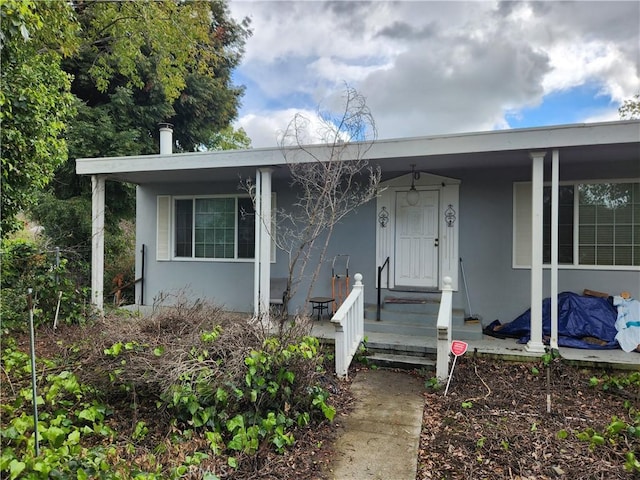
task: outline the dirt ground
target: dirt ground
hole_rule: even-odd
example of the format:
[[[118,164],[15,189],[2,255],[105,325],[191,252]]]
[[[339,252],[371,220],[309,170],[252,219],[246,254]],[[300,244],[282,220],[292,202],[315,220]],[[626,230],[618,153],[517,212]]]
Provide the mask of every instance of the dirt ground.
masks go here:
[[[640,478],[640,472],[624,471],[625,453],[631,451],[640,460],[640,432],[607,433],[607,428],[615,418],[625,420],[627,425],[635,423],[630,417],[630,408],[640,409],[640,387],[637,381],[632,385],[618,385],[613,382],[595,382],[594,378],[616,377],[617,373],[579,368],[563,364],[558,358],[551,363],[548,390],[546,369],[542,363],[518,363],[460,357],[454,372],[447,396],[441,391],[428,391],[425,395],[425,405],[419,455],[417,479],[537,479],[625,479]],[[550,413],[547,412],[547,390],[550,394]],[[601,446],[597,433],[603,433]]]

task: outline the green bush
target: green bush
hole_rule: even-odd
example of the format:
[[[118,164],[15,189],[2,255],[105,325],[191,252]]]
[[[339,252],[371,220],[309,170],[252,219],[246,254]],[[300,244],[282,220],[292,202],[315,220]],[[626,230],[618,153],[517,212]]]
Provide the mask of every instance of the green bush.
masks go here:
[[[38,410],[38,434],[39,456],[35,455],[36,437],[33,432],[35,424],[32,403],[32,390],[24,379],[30,377],[31,368],[29,356],[18,350],[12,340],[5,340],[2,356],[2,369],[15,381],[16,395],[3,395],[3,403],[0,407],[2,414],[0,473],[3,478],[14,479],[19,478],[36,479],[59,478],[118,478],[102,476],[111,470],[107,458],[107,449],[98,445],[88,449],[82,444],[111,443],[115,434],[105,422],[110,413],[105,405],[91,399],[95,395],[91,388],[80,384],[75,375],[68,371],[48,374],[41,380],[37,398]],[[56,367],[53,362],[39,360],[38,370]]]
[[[323,359],[317,338],[307,335],[309,326],[302,320],[281,330],[279,335],[274,335],[259,322],[225,312],[218,307],[200,302],[194,305],[181,304],[168,308],[159,308],[152,317],[120,319],[107,318],[98,326],[103,336],[92,343],[93,352],[84,353],[86,372],[103,372],[101,376],[88,375],[84,378],[101,390],[121,397],[128,395],[157,399],[159,408],[170,412],[181,429],[206,431],[214,450],[252,455],[265,443],[280,452],[293,443],[294,429],[333,418],[336,409],[329,405],[329,394],[322,386],[324,374]]]
[[[91,237],[92,233],[91,216],[91,198],[75,197],[61,200],[50,193],[44,193],[39,196],[37,205],[33,206],[30,213],[44,228],[44,233],[52,244],[60,247],[67,255],[72,262],[72,272],[80,284],[88,284],[90,279],[91,259]],[[135,257],[135,227],[132,221],[119,220],[108,210],[105,215],[105,235],[104,244],[105,250],[104,281],[105,299],[110,302],[113,298],[111,295],[118,286],[133,285],[125,292],[125,297],[120,299],[120,303],[132,303]]]
[[[254,470],[278,453],[283,453],[318,424],[334,418],[335,410],[331,405],[328,391],[323,388],[327,381],[318,339],[308,336],[310,323],[302,319],[283,328],[274,336],[266,326],[245,316],[227,312],[202,302],[158,309],[150,318],[116,312],[83,325],[73,343],[66,345],[62,339],[56,342],[60,355],[54,362],[38,355],[37,368],[40,455],[36,456],[32,402],[30,358],[12,337],[4,341],[1,354],[3,379],[9,379],[0,407],[0,477],[10,479],[78,478],[125,479],[198,478],[213,479],[223,472],[230,478]]]
[[[309,384],[309,365],[314,372],[322,359],[318,352],[318,339],[306,336],[296,343],[284,345],[275,337],[265,339],[262,350],[253,350],[244,358],[245,368],[239,372],[231,370],[227,375],[221,375],[207,366],[205,361],[210,355],[208,351],[199,350],[192,352],[203,365],[197,371],[183,375],[178,383],[161,396],[163,400],[182,422],[196,428],[204,427],[220,434],[220,439],[229,449],[254,454],[263,440],[273,445],[279,453],[294,442],[290,429],[294,426],[306,426],[312,419],[319,420],[325,418],[332,421],[336,410],[327,404],[328,392],[316,383]],[[317,375],[310,376],[317,380]]]
[[[57,267],[55,251],[44,248],[33,240],[19,239],[2,239],[1,285],[2,297],[0,304],[0,313],[3,328],[24,330],[28,324],[27,293],[31,287],[34,310],[34,323],[38,325],[47,323],[52,325],[60,299],[58,321],[68,323],[81,321],[85,318],[84,301],[87,292],[77,286],[67,271],[67,259],[61,258]]]

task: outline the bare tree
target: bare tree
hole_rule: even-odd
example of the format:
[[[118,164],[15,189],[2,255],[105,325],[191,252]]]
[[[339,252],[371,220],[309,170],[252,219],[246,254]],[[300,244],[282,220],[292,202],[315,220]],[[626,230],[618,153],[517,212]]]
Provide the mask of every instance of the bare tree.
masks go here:
[[[372,169],[365,158],[377,135],[374,119],[364,97],[354,89],[347,86],[343,96],[343,109],[340,116],[319,112],[319,116],[323,121],[318,133],[321,137],[324,148],[319,149],[304,145],[311,121],[298,113],[289,124],[281,138],[281,147],[291,173],[291,187],[297,194],[296,202],[289,208],[279,209],[277,213],[276,245],[288,254],[290,296],[294,295],[300,280],[306,276],[309,259],[314,258],[315,266],[311,273],[305,304],[308,303],[313,287],[319,276],[335,226],[348,214],[375,197],[380,179],[380,171]],[[321,237],[320,245],[315,245]]]
[[[377,137],[374,119],[364,97],[354,89],[347,86],[343,95],[340,115],[319,111],[321,125],[315,133],[322,139],[321,146],[309,144],[309,129],[312,124],[311,120],[300,114],[295,115],[281,136],[280,145],[291,174],[291,189],[295,192],[296,198],[292,205],[279,207],[275,212],[275,232],[271,232],[277,247],[288,255],[287,301],[294,296],[303,278],[310,279],[305,304],[309,301],[313,287],[319,276],[335,226],[350,213],[376,196],[380,179],[380,169],[371,167],[365,157]],[[314,262],[313,270],[309,273],[308,263],[312,258]],[[248,192],[253,192],[249,185]]]

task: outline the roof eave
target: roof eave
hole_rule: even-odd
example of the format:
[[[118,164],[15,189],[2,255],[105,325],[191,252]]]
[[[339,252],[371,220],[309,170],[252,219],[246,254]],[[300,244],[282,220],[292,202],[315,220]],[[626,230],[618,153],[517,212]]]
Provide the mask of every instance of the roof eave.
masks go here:
[[[616,144],[625,143],[640,143],[640,120],[563,125],[558,126],[443,135],[383,140],[378,140],[366,151],[365,158],[372,160],[395,158],[421,157],[521,150],[535,150],[576,146]],[[278,166],[287,164],[286,152],[295,150],[297,146],[286,149],[275,147],[243,150],[181,153],[166,155],[151,155],[120,157],[84,158],[76,159],[76,173],[82,175],[107,174],[185,170]],[[325,145],[311,145],[304,148],[312,155],[320,157],[329,147]],[[357,150],[360,145],[356,143],[347,146],[346,152]],[[349,160],[348,154],[341,159]]]

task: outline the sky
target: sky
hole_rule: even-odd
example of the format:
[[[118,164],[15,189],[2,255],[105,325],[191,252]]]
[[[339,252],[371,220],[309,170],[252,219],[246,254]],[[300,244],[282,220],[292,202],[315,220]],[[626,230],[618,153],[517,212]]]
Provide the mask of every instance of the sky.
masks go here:
[[[614,120],[619,119],[618,109],[622,102],[640,92],[640,1],[516,2],[478,1],[332,1],[266,1],[230,0],[229,9],[235,19],[250,17],[253,34],[247,41],[242,63],[234,74],[234,83],[246,87],[235,128],[244,127],[254,148],[278,146],[278,139],[295,114],[303,114],[314,126],[318,123],[317,111],[336,111],[347,85],[364,96],[375,120],[378,139],[387,139]]]

